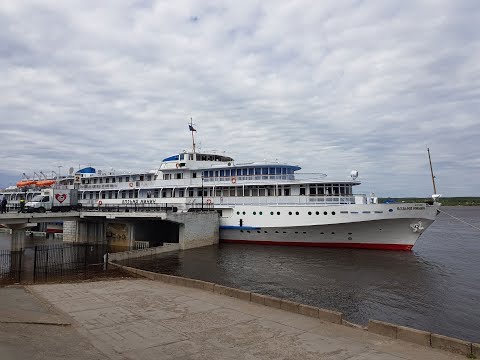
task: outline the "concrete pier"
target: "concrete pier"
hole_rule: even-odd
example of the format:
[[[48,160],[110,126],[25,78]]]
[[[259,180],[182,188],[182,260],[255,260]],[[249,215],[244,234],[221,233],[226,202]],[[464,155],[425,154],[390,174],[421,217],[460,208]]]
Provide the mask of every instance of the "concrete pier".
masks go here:
[[[251,302],[209,291],[143,279],[135,279],[72,284],[37,285],[29,287],[31,291],[57,307],[60,311],[72,317],[72,325],[107,359],[301,359],[395,360],[416,359],[432,360],[465,359],[465,355],[459,355],[346,326]],[[202,286],[208,287],[210,283],[202,282]]]

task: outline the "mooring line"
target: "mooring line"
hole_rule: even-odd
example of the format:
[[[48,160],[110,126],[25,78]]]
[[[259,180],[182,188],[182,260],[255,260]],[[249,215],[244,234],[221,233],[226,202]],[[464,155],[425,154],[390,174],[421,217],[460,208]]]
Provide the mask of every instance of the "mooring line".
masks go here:
[[[473,228],[474,228],[479,231],[480,231],[480,228],[473,225],[465,221],[450,214],[442,210],[438,209],[439,212],[440,210],[440,212],[445,214],[455,219],[472,227]]]

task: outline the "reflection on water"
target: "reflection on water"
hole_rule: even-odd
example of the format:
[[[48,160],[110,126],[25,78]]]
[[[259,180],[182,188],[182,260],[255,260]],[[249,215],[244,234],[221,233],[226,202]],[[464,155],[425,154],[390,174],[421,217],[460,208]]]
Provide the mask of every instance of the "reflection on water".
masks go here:
[[[404,252],[346,249],[334,249],[226,244],[161,255],[131,262],[144,269],[195,278],[289,299],[321,307],[342,311],[350,321],[364,324],[372,318],[401,324],[474,341],[480,341],[480,279],[480,233],[442,214],[438,219],[418,241],[412,252]],[[480,208],[445,208],[444,210],[473,224],[480,225]]]

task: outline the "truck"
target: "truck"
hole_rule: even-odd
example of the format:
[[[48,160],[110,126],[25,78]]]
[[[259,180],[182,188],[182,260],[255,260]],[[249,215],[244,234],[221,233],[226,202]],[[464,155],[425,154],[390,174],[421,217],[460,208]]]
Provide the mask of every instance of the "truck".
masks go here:
[[[47,189],[43,189],[40,194],[33,197],[32,199],[25,204],[24,212],[44,212],[48,210],[55,212],[61,211],[64,212],[72,210],[78,210],[82,206],[78,202],[78,189],[64,189],[51,188]]]

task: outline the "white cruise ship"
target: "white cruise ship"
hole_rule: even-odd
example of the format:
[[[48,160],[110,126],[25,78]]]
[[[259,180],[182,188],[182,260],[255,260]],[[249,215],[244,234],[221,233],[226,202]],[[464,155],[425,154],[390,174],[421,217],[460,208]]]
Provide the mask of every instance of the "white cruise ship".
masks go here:
[[[439,203],[398,203],[380,204],[375,196],[354,193],[353,188],[359,184],[356,171],[352,171],[351,179],[339,181],[329,180],[324,174],[304,179],[296,173],[301,167],[284,163],[266,162],[236,163],[233,158],[213,153],[197,152],[193,141],[193,149],[165,158],[157,170],[136,173],[104,172],[89,168],[82,169],[75,174],[61,178],[60,183],[73,186],[75,176],[82,206],[98,208],[137,206],[142,207],[163,206],[181,211],[218,211],[220,218],[220,240],[224,242],[375,249],[410,250],[418,238],[436,218]],[[9,202],[18,202],[20,194],[26,194],[21,188],[11,188],[0,193],[0,198],[5,194]],[[28,186],[27,201],[40,192],[33,180],[23,180],[18,186]],[[193,136],[195,129],[189,124]]]

